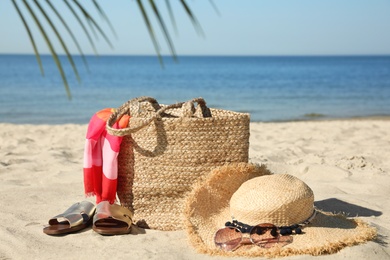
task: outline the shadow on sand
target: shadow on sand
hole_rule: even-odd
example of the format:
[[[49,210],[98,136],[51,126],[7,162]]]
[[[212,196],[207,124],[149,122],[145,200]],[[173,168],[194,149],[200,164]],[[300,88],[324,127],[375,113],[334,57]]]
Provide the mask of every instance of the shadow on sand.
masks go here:
[[[358,216],[362,217],[377,216],[381,216],[383,212],[373,210],[371,209],[360,206],[346,202],[343,201],[335,198],[331,198],[320,201],[318,201],[314,202],[314,204],[317,209],[329,212],[336,213],[342,213],[350,217],[354,217]]]

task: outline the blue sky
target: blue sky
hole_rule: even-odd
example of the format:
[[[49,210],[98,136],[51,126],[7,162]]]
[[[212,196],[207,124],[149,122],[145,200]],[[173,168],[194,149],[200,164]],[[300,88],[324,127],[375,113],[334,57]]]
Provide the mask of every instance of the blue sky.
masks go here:
[[[199,36],[196,32],[184,11],[177,0],[171,0],[179,33],[174,33],[165,5],[165,1],[158,1],[173,40],[177,54],[182,55],[343,55],[366,54],[390,54],[390,0],[384,0],[213,0],[221,14],[217,14],[208,0],[197,0],[187,1],[202,26],[205,36]],[[106,25],[94,11],[93,13],[111,39],[114,46],[113,50],[100,38],[96,44],[99,54],[112,54],[116,55],[127,54],[133,55],[156,54],[135,0],[98,0],[105,10],[117,32],[117,40]],[[2,0],[0,6],[0,53],[33,53],[27,34],[10,0]],[[82,31],[59,0],[54,0],[69,24],[73,28],[85,54],[94,53]],[[48,53],[48,50],[38,31],[33,29],[40,53]],[[157,24],[154,21],[155,28],[158,32],[162,54],[170,54]],[[73,54],[77,54],[77,49],[67,36],[69,48]],[[93,6],[89,0],[80,0],[84,6],[92,10]],[[60,45],[56,43],[56,50],[61,53]],[[34,27],[32,20],[29,24]]]

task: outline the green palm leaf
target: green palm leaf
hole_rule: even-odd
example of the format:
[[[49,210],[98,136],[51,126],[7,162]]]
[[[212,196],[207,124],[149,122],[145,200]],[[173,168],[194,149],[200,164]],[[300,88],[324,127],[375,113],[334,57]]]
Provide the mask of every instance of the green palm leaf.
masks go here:
[[[73,7],[69,4],[67,0],[64,0],[64,2],[75,18],[83,30],[86,36],[92,47],[95,54],[97,55],[97,51],[93,40],[83,22]]]
[[[78,81],[80,81],[80,77],[76,66],[73,60],[72,56],[68,50],[67,46],[63,40],[56,27],[51,20],[46,12],[39,3],[38,0],[34,0],[34,2],[43,15],[55,34],[60,42],[61,45],[66,54],[67,57],[72,67]]]
[[[71,95],[68,83],[65,74],[58,56],[50,40],[41,23],[35,13],[26,0],[22,0],[26,8],[32,17],[43,37],[48,46],[52,56],[54,60],[62,78],[67,94],[68,98],[71,98]]]
[[[78,81],[80,81],[80,77],[75,63],[72,56],[67,47],[67,43],[52,20],[50,13],[54,15],[60,21],[60,25],[64,28],[71,38],[77,49],[87,69],[88,69],[88,64],[83,51],[77,39],[65,20],[54,3],[55,1],[45,0],[47,1],[31,0],[34,4],[35,10],[28,0],[20,0],[33,21],[49,49],[63,82],[68,98],[71,99],[71,94],[67,78],[60,59],[48,34],[45,29],[45,24],[54,33],[55,37],[59,42]],[[95,36],[97,40],[100,36],[104,38],[105,42],[112,48],[113,46],[110,39],[88,10],[77,0],[63,0],[63,2],[72,16],[78,23],[96,55],[98,54],[94,41],[90,33],[91,31]],[[155,0],[145,0],[148,2],[153,14],[159,25],[172,57],[176,60],[177,57],[173,42],[163,17],[157,5]],[[162,67],[164,66],[159,43],[151,20],[143,2],[144,0],[137,0],[136,2],[143,18],[151,39],[159,61]],[[38,49],[33,35],[30,26],[25,18],[26,17],[16,0],[11,0],[15,9],[21,20],[25,28],[33,48],[42,75],[44,75],[44,70]],[[178,0],[181,4],[196,30],[200,35],[204,35],[202,28],[185,0]],[[97,0],[91,0],[98,14],[102,17],[104,22],[107,23],[114,36],[117,37],[115,30],[104,10],[99,4]],[[177,28],[175,18],[170,4],[170,0],[165,0],[171,22],[176,34]],[[44,19],[41,22],[38,17],[41,15]],[[209,0],[216,10],[217,10],[212,0]],[[88,29],[85,23],[88,23],[89,31]]]
[[[35,42],[34,38],[28,25],[28,24],[25,19],[17,4],[15,0],[12,1],[12,2],[19,16],[20,17],[27,32],[31,43],[33,47],[36,58],[40,68],[41,74],[44,75],[44,72],[41,59],[37,48]]]
[[[198,33],[200,35],[204,36],[204,34],[203,30],[200,25],[200,24],[195,16],[192,12],[190,8],[187,4],[185,0],[180,0],[181,3],[190,19],[193,24],[194,27]]]
[[[178,34],[178,30],[176,24],[176,23],[173,12],[172,8],[170,4],[170,1],[169,0],[165,0],[165,1],[168,11],[172,24],[172,25],[174,29],[176,34]]]
[[[69,27],[66,22],[61,15],[53,5],[50,1],[51,0],[46,0],[47,3],[51,9],[57,16],[60,21],[67,31],[71,37],[77,48],[87,69],[88,69],[88,65],[84,54],[76,38],[73,33]]]
[[[98,30],[103,37],[110,46],[112,49],[113,47],[113,46],[108,38],[104,32],[100,27],[95,21],[93,18],[83,6],[76,0],[72,1],[75,3],[82,13],[86,19],[91,26],[92,31],[94,27]]]
[[[143,5],[142,0],[137,0],[137,5],[138,3],[139,8],[144,19],[144,21],[146,25],[150,36],[154,46],[156,52],[161,65],[162,66],[163,66],[163,62],[162,57],[160,51],[160,47],[157,40],[153,27],[150,21],[146,11]]]
[[[93,2],[95,6],[99,13],[107,23],[109,26],[115,37],[117,38],[117,35],[114,28],[111,23],[109,19],[102,8],[100,6],[97,2],[96,0],[93,0]]]
[[[213,0],[209,0],[209,1],[213,8],[215,12],[216,12],[219,16],[220,14],[219,10]]]
[[[158,21],[162,30],[166,40],[172,56],[173,56],[174,59],[176,59],[176,53],[171,39],[168,31],[166,27],[163,19],[160,14],[160,13],[154,1],[153,0],[149,0],[149,2]]]

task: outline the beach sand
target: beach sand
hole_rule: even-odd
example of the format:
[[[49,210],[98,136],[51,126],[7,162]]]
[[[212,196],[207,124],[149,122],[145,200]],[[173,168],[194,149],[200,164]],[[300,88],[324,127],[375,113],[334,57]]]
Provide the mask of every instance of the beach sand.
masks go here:
[[[94,232],[90,228],[78,233],[56,237],[45,235],[41,230],[50,218],[62,212],[75,202],[84,200],[82,167],[86,125],[18,125],[1,123],[0,128],[0,196],[1,203],[0,224],[0,259],[205,259],[229,259],[199,254],[189,245],[184,231],[165,232],[152,230],[133,229],[136,234],[117,236],[102,236]],[[379,119],[365,119],[363,120],[345,120],[269,123],[251,123],[250,150],[250,162],[266,164],[274,173],[288,173],[296,176],[304,181],[313,189],[317,207],[326,211],[343,212],[352,217],[358,216],[377,228],[379,236],[377,240],[361,245],[346,248],[335,254],[315,257],[306,255],[296,256],[287,259],[390,259],[390,250],[388,245],[390,232],[390,121]],[[93,202],[95,198],[86,198]]]

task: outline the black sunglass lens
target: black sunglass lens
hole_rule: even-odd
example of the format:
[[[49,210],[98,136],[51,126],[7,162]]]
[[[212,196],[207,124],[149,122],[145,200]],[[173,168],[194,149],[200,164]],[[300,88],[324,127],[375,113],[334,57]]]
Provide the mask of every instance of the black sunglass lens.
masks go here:
[[[277,237],[278,235],[277,228],[272,228],[271,233],[271,234],[273,237]]]
[[[253,231],[251,232],[254,233],[258,235],[262,235],[264,233],[262,228],[258,226],[255,226]]]

